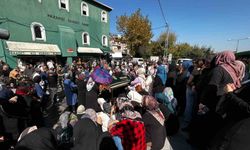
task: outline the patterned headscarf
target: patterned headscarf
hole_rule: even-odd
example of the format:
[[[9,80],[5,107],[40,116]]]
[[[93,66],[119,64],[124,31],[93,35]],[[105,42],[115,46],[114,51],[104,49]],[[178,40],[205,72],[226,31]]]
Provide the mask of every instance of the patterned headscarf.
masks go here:
[[[134,106],[130,103],[128,98],[126,97],[118,97],[116,100],[116,106],[120,109],[118,110],[122,110],[123,107],[128,105],[132,107]]]
[[[218,54],[217,53],[216,60],[216,65],[219,65],[225,69],[229,74],[233,80],[235,87],[239,88],[240,86],[241,88],[241,82],[239,76],[239,72],[241,72],[239,67],[239,63],[237,64],[236,62],[234,53],[230,51],[226,51],[222,52]]]
[[[165,119],[164,115],[163,114],[159,108],[159,104],[155,98],[151,96],[147,95],[145,96],[143,96],[143,105],[152,116],[162,125],[164,125]]]
[[[224,51],[222,52],[217,54],[216,57],[216,63],[215,61],[216,65],[229,64],[234,62],[235,60],[235,56],[233,52],[231,51]]]
[[[242,80],[245,76],[245,65],[242,61],[236,60],[235,63],[238,69],[237,72],[238,70],[237,75],[238,78],[239,76],[239,80],[242,81]]]
[[[94,122],[98,121],[97,120],[97,115],[95,110],[90,108],[88,109],[86,109],[85,113],[83,116],[82,118],[84,118],[84,116],[86,113],[86,117],[87,116]]]
[[[124,118],[129,118],[131,119],[142,118],[139,112],[133,110],[134,107],[133,106],[129,100],[127,99],[129,98],[124,97],[120,97],[116,99],[117,103],[117,107],[118,107],[120,112],[118,113]],[[130,108],[131,109],[126,109],[126,108]]]
[[[62,128],[66,128],[69,122],[69,116],[70,112],[67,111],[65,112],[64,113],[60,115],[59,120],[59,122]]]
[[[159,108],[159,104],[155,99],[154,97],[147,95],[145,96],[143,96],[143,101],[142,99],[143,105],[146,109],[152,111],[150,110],[155,110]]]

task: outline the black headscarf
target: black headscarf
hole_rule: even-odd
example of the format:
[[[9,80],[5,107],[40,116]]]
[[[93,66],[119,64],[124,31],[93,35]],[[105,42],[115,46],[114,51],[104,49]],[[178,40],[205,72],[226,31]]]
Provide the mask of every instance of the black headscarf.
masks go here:
[[[32,132],[27,135],[26,135],[18,142],[16,148],[15,146],[15,150],[56,150],[57,148],[57,144],[56,139],[52,131],[52,130],[45,128],[41,128]]]
[[[74,147],[70,150],[97,150],[98,141],[99,133],[96,125],[91,119],[87,118],[82,118],[84,119],[79,120],[74,127],[73,133],[74,141]]]

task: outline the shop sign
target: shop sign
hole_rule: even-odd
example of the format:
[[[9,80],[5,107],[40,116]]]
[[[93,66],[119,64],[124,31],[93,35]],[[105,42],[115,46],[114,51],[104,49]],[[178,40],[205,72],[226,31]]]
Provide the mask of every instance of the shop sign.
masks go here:
[[[52,19],[63,21],[68,21],[69,23],[80,24],[86,26],[88,26],[88,23],[84,22],[79,22],[78,20],[68,19],[70,18],[67,19],[64,17],[54,15],[50,14],[47,14],[48,17]]]
[[[10,55],[60,55],[60,53],[54,52],[37,52],[23,51],[10,51]]]
[[[69,53],[73,53],[75,51],[71,48],[68,48],[67,51]]]

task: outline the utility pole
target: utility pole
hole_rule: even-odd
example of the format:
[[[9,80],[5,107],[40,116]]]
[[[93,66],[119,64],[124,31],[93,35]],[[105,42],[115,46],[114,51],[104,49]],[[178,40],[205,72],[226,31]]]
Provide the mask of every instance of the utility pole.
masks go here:
[[[234,39],[228,39],[228,41],[236,41],[237,42],[236,45],[235,53],[237,53],[238,52],[239,44],[241,40],[245,40],[250,39],[250,37],[245,37],[247,38]]]
[[[165,45],[164,56],[167,57],[168,46],[169,42],[168,44],[169,34],[169,26],[166,22],[166,32],[167,36],[166,34]]]

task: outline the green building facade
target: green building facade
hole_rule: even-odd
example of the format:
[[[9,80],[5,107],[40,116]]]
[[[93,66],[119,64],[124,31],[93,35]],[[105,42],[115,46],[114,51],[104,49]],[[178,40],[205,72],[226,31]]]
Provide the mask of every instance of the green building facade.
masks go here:
[[[0,58],[6,61],[12,67],[16,66],[19,59],[26,58],[26,60],[32,58],[32,59],[44,57],[45,58],[50,58],[62,59],[70,63],[74,57],[95,54],[108,53],[110,50],[108,42],[110,28],[109,13],[112,9],[108,6],[94,0],[1,0],[0,3],[1,8],[0,11],[0,28],[7,29],[10,33],[10,38],[6,41],[1,39],[0,46]]]

